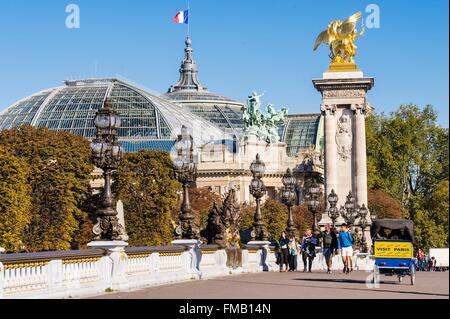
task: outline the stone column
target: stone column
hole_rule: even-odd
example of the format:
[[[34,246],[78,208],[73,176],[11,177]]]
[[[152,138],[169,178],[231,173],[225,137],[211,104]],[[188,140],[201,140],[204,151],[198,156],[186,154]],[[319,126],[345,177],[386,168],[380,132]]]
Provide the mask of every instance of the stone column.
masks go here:
[[[336,105],[321,105],[321,111],[325,118],[324,132],[325,158],[325,165],[324,169],[325,181],[325,190],[324,199],[326,199],[331,192],[332,189],[336,189],[337,184],[336,173],[337,147],[335,139],[336,137],[336,119],[335,117]],[[321,224],[328,223],[332,222],[328,216],[327,211],[325,211],[322,217]],[[328,209],[329,204],[326,200],[326,207]]]
[[[366,112],[366,108],[364,104],[352,104],[352,109],[355,113],[355,137],[354,141],[355,153],[355,176],[356,202],[360,207],[364,203],[368,208],[367,181],[367,172],[366,149],[365,117]]]

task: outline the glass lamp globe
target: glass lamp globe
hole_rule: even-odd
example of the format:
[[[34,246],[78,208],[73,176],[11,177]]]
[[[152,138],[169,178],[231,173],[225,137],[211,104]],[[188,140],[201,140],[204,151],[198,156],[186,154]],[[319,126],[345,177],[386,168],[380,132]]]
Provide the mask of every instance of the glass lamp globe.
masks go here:
[[[290,187],[288,188],[295,186],[296,180],[293,176],[290,169],[288,169],[286,174],[283,176],[282,181],[282,182],[285,187]]]
[[[91,148],[95,156],[101,156],[103,149],[103,143],[96,142],[92,142],[94,143],[91,143]]]
[[[365,204],[363,204],[359,211],[359,212],[361,215],[361,216],[365,218],[366,217],[368,213],[368,209],[366,208]]]
[[[120,128],[121,124],[121,119],[118,115],[114,114],[111,118],[111,128],[116,129]]]
[[[120,158],[121,156],[121,149],[120,145],[113,145],[112,148],[112,155],[116,158]]]
[[[100,129],[105,129],[109,128],[111,119],[110,120],[110,116],[105,114],[100,114],[95,117],[95,126]]]
[[[258,154],[255,161],[251,163],[250,169],[253,175],[257,178],[262,178],[265,172],[265,166],[264,162],[260,160],[260,155]]]

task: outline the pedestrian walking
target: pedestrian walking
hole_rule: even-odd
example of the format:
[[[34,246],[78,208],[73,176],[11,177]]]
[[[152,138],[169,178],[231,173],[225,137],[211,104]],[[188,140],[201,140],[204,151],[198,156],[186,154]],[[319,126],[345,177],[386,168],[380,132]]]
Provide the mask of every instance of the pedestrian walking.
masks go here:
[[[418,265],[419,271],[425,271],[425,255],[422,249],[418,249],[417,255]]]
[[[317,244],[317,238],[313,237],[310,229],[308,229],[307,231],[306,229],[301,245],[302,256],[304,267],[303,273],[307,271],[312,272],[312,267],[313,261],[316,255],[315,250],[315,248]]]
[[[341,225],[342,229],[340,233],[339,232],[338,244],[338,248],[341,252],[344,264],[344,273],[348,274],[354,269],[351,269],[351,259],[353,256],[353,237],[348,230],[347,223],[346,225],[345,223]]]
[[[294,235],[290,238],[288,247],[289,249],[289,271],[297,271],[297,260],[300,249],[298,242],[295,235]]]
[[[437,262],[434,256],[432,257],[431,258],[431,271],[435,272],[436,270],[436,266]]]
[[[280,254],[280,272],[287,272],[289,263],[288,260],[288,253],[289,255],[288,249],[289,241],[286,236],[286,233],[283,231],[279,240]]]
[[[324,232],[322,232],[323,253],[326,261],[327,267],[327,274],[331,274],[332,272],[332,259],[335,252],[338,248],[338,242],[336,234],[334,230],[331,230],[331,225],[327,224]]]

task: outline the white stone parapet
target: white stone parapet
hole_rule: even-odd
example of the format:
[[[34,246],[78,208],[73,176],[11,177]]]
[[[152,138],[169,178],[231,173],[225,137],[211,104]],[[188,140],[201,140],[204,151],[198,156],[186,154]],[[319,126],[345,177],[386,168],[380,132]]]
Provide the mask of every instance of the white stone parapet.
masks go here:
[[[114,291],[126,291],[192,280],[204,280],[238,274],[268,271],[279,271],[275,252],[268,242],[260,243],[253,242],[241,249],[223,249],[216,245],[182,244],[166,247],[137,247],[125,248],[124,244],[106,245],[97,242],[94,249],[74,251],[0,255],[0,299],[22,298],[79,298],[103,294]],[[373,266],[373,259],[370,255],[357,253],[353,258],[353,266],[355,270],[371,270]],[[324,255],[319,251],[313,263],[313,271],[326,271]],[[342,257],[337,255],[333,259],[333,269],[343,269]],[[302,258],[298,255],[298,269],[302,270]]]

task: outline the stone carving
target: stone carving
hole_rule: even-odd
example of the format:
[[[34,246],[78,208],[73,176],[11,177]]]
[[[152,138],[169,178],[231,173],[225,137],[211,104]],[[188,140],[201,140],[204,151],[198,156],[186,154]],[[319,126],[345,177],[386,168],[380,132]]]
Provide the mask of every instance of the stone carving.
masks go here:
[[[334,115],[337,109],[336,105],[326,105],[322,104],[321,107],[321,112],[325,113],[323,114],[326,115]]]
[[[355,112],[355,114],[366,114],[367,106],[363,104],[352,104],[351,106],[351,110]]]
[[[343,114],[340,118],[337,123],[336,141],[337,147],[337,151],[339,156],[342,161],[346,161],[351,157],[352,151],[352,137],[351,120],[349,114]]]
[[[365,97],[365,92],[362,88],[361,90],[328,90],[323,92],[323,97],[326,98],[354,98],[361,97],[361,98]]]
[[[323,155],[321,152],[317,151],[313,145],[310,145],[308,149],[304,152],[304,156],[302,161],[302,165],[311,167],[315,172],[318,169],[323,169],[324,165],[323,160]]]
[[[263,114],[260,109],[261,105],[261,98],[264,94],[258,95],[255,91],[249,97],[247,101],[247,105],[242,108],[243,114],[243,120],[245,125],[244,136],[255,136],[259,139],[267,142],[269,144],[279,142],[278,126],[284,123],[286,117],[288,112],[286,108],[281,109],[281,111],[277,112],[271,103],[267,107],[267,115]]]
[[[240,248],[240,231],[241,221],[240,206],[238,202],[235,189],[231,188],[224,201],[222,207],[219,207],[215,202],[208,217],[208,223],[205,232],[205,236],[209,244],[217,244],[223,246]]]
[[[353,245],[354,249],[360,251],[362,247],[362,233],[361,233],[359,228],[357,227],[356,226],[354,232],[352,235],[354,243]]]

